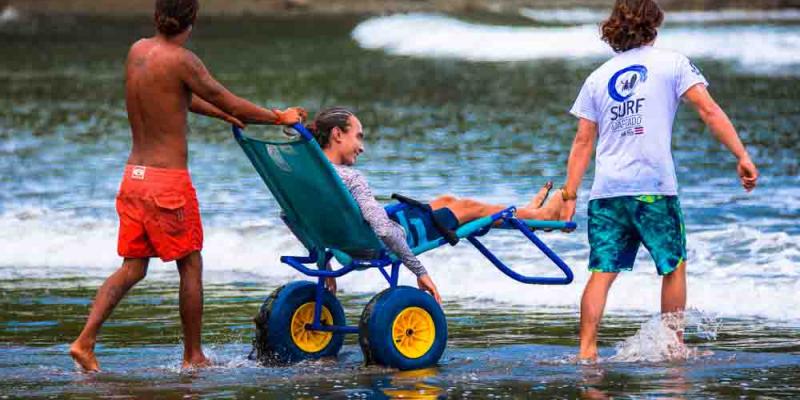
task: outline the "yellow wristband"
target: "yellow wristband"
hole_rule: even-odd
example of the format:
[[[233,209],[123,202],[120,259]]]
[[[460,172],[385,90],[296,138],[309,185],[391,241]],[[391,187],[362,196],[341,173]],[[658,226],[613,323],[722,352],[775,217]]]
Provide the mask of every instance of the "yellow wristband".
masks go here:
[[[565,201],[574,200],[578,199],[577,198],[577,193],[575,192],[569,192],[566,188],[565,186],[561,188],[562,199]]]

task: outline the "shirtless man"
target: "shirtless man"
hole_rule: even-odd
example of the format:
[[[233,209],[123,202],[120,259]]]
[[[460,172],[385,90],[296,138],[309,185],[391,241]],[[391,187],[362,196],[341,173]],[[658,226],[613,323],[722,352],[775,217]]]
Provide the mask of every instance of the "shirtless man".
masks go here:
[[[246,123],[289,125],[301,121],[306,115],[302,108],[290,108],[284,111],[270,110],[255,105],[234,95],[213,78],[198,57],[183,47],[190,35],[198,10],[198,0],[157,0],[155,14],[156,36],[138,41],[131,47],[126,64],[126,105],[132,132],[132,147],[116,203],[120,221],[118,252],[124,260],[120,268],[105,281],[98,291],[85,326],[79,336],[71,345],[69,354],[84,371],[100,371],[94,350],[99,329],[125,294],[146,275],[150,257],[160,257],[164,262],[176,260],[180,278],[180,312],[184,337],[183,367],[202,367],[209,363],[201,348],[201,333],[203,302],[201,253],[203,234],[196,194],[187,169],[187,111],[218,118],[241,127]]]

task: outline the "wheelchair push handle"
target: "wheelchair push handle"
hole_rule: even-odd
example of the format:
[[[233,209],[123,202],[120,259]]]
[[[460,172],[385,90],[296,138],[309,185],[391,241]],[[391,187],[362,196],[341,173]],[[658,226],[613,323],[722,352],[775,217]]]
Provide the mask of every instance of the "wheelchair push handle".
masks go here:
[[[301,123],[296,123],[290,126],[296,131],[307,141],[314,140],[313,134]],[[241,140],[243,137],[243,130],[236,125],[232,125],[232,131],[233,135],[237,140]]]

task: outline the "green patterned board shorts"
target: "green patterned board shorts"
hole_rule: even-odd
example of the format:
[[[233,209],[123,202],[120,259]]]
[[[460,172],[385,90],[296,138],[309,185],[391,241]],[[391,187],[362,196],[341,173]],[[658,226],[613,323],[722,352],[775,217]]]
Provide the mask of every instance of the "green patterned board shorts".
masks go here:
[[[589,267],[590,272],[619,272],[623,270],[631,271],[641,242],[648,249],[655,263],[659,275],[668,275],[686,260],[686,246],[685,229],[678,196],[644,195],[642,196],[625,196],[590,200],[589,205],[588,238],[591,249]]]

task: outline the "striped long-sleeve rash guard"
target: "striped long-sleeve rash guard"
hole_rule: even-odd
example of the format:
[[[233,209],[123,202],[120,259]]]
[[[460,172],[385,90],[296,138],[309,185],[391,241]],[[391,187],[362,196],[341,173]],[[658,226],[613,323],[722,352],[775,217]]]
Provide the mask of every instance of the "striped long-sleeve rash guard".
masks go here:
[[[352,195],[359,207],[364,218],[376,234],[390,250],[398,256],[404,265],[418,277],[427,273],[426,269],[414,255],[406,241],[406,234],[402,226],[389,218],[385,210],[373,195],[365,177],[358,170],[342,165],[333,165],[345,185]]]

